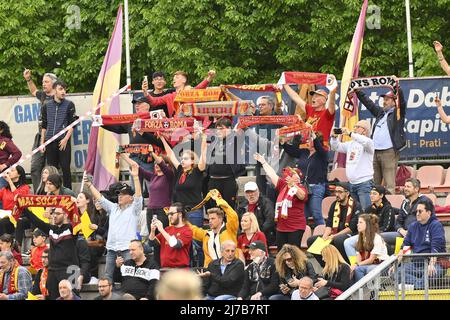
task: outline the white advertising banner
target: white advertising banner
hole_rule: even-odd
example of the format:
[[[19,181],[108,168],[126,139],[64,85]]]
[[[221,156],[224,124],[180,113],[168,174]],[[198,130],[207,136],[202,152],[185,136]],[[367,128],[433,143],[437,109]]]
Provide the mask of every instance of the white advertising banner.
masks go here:
[[[40,101],[34,97],[30,96],[15,96],[11,97],[0,97],[0,119],[6,122],[10,127],[14,142],[21,151],[24,156],[32,151],[35,136],[38,130],[38,120],[40,113]],[[90,133],[91,123],[91,119],[86,119],[75,127],[71,139],[72,151],[71,172],[83,172],[85,163],[87,157],[88,141]],[[68,94],[66,98],[74,102],[76,109],[76,113],[79,117],[92,109],[92,94]],[[132,94],[125,93],[120,96],[120,106],[121,114],[127,114],[132,113]],[[31,161],[31,157],[22,164],[26,172],[30,173]],[[122,144],[128,143],[128,139],[127,135],[122,135]]]

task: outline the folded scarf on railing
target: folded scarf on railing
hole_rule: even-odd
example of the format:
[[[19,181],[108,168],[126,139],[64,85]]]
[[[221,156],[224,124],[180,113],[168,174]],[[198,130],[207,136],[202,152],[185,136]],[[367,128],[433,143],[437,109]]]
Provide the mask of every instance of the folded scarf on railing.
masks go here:
[[[297,124],[302,121],[299,115],[289,115],[285,116],[281,115],[279,116],[248,116],[240,117],[238,123],[238,128],[242,129],[251,126],[259,124],[271,124],[284,126],[288,126]]]
[[[189,116],[198,117],[210,116],[215,117],[229,116],[246,115],[252,115],[252,110],[255,106],[252,100],[242,100],[240,101],[222,101],[199,103],[193,103],[181,104],[179,116],[182,116],[191,117]]]
[[[113,125],[131,124],[137,119],[149,119],[150,117],[150,113],[148,112],[143,112],[145,113],[130,114],[108,115],[92,115],[92,126],[96,127],[104,125],[104,126]]]
[[[183,103],[206,102],[207,101],[217,101],[222,99],[223,95],[221,88],[209,88],[207,89],[192,89],[182,90],[179,92],[177,94],[174,101],[176,102]]]
[[[338,85],[337,83],[330,74],[315,73],[305,72],[283,72],[278,82],[278,85],[289,84],[302,84],[317,85],[326,86],[329,90]]]
[[[46,207],[61,208],[67,213],[73,227],[80,223],[80,218],[78,212],[77,204],[73,201],[71,196],[66,195],[62,196],[50,195],[18,195],[15,200],[15,207],[12,216],[17,220],[20,216],[23,210],[24,209],[30,207]]]

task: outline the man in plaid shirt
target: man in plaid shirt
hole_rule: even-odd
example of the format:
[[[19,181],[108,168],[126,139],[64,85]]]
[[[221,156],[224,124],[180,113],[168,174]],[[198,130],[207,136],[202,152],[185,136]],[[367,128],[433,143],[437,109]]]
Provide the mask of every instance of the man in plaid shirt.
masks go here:
[[[30,272],[26,268],[19,265],[11,252],[8,251],[4,252],[0,252],[0,300],[25,300],[32,286],[32,278]]]

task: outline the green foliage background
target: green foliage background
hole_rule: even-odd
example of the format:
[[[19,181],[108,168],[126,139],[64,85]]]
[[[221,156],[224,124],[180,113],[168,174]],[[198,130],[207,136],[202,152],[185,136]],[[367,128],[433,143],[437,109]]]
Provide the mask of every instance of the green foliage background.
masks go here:
[[[218,73],[216,83],[264,83],[276,81],[282,71],[291,70],[333,73],[340,79],[363,0],[129,0],[132,88],[139,89],[142,78],[156,70],[163,70],[170,74],[177,70],[185,70],[190,74],[192,84],[201,81],[208,69],[215,68]],[[33,69],[33,80],[40,82],[43,72],[54,72],[68,83],[71,92],[85,92],[92,91],[105,54],[118,6],[122,0],[50,0],[1,0],[0,5],[0,95],[27,94],[27,88],[22,75],[24,68]],[[404,1],[378,0],[368,2],[381,8],[381,29],[366,29],[360,74],[368,76],[385,74],[408,75],[406,30]],[[432,40],[443,42],[446,57],[450,47],[450,0],[411,0],[411,8],[416,76],[443,75],[433,49]],[[81,29],[70,29],[65,26],[71,15],[68,11],[70,5],[79,6],[81,15]],[[125,53],[123,53],[122,83],[125,84]]]

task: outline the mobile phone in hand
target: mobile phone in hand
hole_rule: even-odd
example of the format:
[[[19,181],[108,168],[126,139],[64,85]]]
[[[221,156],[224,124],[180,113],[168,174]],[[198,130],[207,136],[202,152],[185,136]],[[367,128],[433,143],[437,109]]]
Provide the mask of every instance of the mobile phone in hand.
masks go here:
[[[343,133],[342,129],[340,128],[334,128],[333,130],[334,134],[338,135]]]

